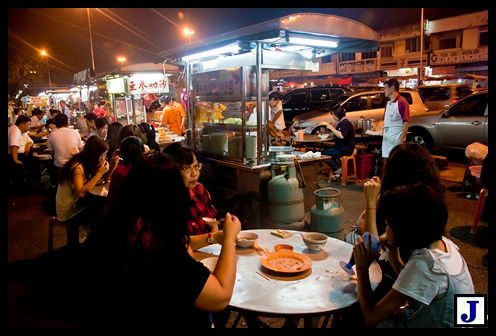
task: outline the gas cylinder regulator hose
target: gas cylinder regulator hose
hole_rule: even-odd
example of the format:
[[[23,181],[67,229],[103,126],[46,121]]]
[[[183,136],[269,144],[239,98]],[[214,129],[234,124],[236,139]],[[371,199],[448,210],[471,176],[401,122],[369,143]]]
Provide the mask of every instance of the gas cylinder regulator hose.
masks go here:
[[[305,182],[304,177],[302,173],[301,167],[299,163],[295,157],[294,162],[296,170],[296,177],[299,183],[299,187],[301,188],[305,188],[306,183]]]

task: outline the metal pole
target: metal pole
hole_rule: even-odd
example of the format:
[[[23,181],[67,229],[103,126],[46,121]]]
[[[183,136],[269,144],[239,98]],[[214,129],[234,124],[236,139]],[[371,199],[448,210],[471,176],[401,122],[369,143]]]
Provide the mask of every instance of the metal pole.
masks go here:
[[[89,8],[85,8],[87,9],[87,13],[89,32],[90,45],[92,64],[92,68],[93,72],[95,72],[95,68],[94,53],[93,49],[92,32],[90,16],[90,13]]]
[[[421,8],[421,12],[420,31],[420,59],[418,75],[418,84],[416,85],[421,85],[423,78],[423,46],[424,26],[424,8]]]
[[[50,90],[52,90],[52,86],[50,73],[48,59],[48,54],[45,55],[46,59],[46,62],[48,74],[49,86]]]
[[[256,48],[256,95],[257,117],[257,163],[258,165],[262,164],[263,159],[262,156],[262,146],[267,151],[268,127],[268,122],[265,123],[265,128],[262,128],[262,117],[263,119],[262,110],[262,93],[261,89],[262,77],[262,52],[261,43],[257,41]],[[266,112],[265,115],[266,116],[270,114],[270,112]],[[267,120],[267,116],[265,119]]]

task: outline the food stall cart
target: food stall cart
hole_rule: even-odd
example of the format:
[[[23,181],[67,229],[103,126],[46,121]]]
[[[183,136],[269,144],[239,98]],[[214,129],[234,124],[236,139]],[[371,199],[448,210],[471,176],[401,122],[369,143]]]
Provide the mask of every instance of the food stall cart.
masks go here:
[[[222,204],[232,193],[256,193],[262,199],[266,194],[264,190],[269,179],[271,161],[268,154],[270,141],[267,131],[269,116],[268,96],[269,92],[269,72],[280,69],[318,71],[317,59],[337,52],[373,51],[378,49],[377,33],[361,23],[349,19],[331,15],[304,13],[279,18],[173,48],[165,51],[161,54],[166,60],[185,67],[186,87],[189,91],[188,126],[191,132],[187,142],[201,153],[202,159],[210,164],[211,169],[202,172],[202,179],[212,179],[207,186],[219,190],[223,197],[217,198],[214,190],[210,190],[214,198]],[[248,119],[247,107],[251,104],[256,104],[255,113]],[[317,176],[308,176],[307,180]]]
[[[104,77],[108,91],[110,101],[116,116],[116,121],[120,122],[124,125],[133,124],[137,124],[141,122],[155,122],[155,115],[150,107],[153,100],[158,100],[156,95],[171,94],[172,89],[170,84],[169,77],[178,73],[177,66],[166,64],[144,63],[126,65],[117,72],[113,72],[105,75]]]

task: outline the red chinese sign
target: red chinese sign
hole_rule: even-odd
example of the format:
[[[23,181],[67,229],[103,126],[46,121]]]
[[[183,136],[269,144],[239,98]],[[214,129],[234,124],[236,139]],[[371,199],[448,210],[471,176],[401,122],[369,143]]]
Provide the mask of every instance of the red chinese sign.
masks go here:
[[[169,85],[168,78],[162,74],[156,73],[151,74],[135,74],[130,77],[128,82],[129,88],[129,93],[133,94],[160,93],[169,92]]]

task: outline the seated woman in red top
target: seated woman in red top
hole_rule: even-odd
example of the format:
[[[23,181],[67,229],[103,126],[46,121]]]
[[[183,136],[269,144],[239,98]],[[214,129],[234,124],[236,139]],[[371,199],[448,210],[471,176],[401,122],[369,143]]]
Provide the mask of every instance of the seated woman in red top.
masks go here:
[[[204,222],[203,217],[215,218],[217,213],[212,203],[210,195],[208,191],[202,184],[198,182],[200,175],[201,165],[198,161],[193,149],[189,147],[182,146],[178,141],[166,147],[163,152],[170,155],[174,160],[179,168],[185,185],[189,189],[189,194],[193,202],[190,208],[190,213],[191,217],[188,223],[188,230],[190,235],[198,235],[219,231],[217,223],[212,224]]]

